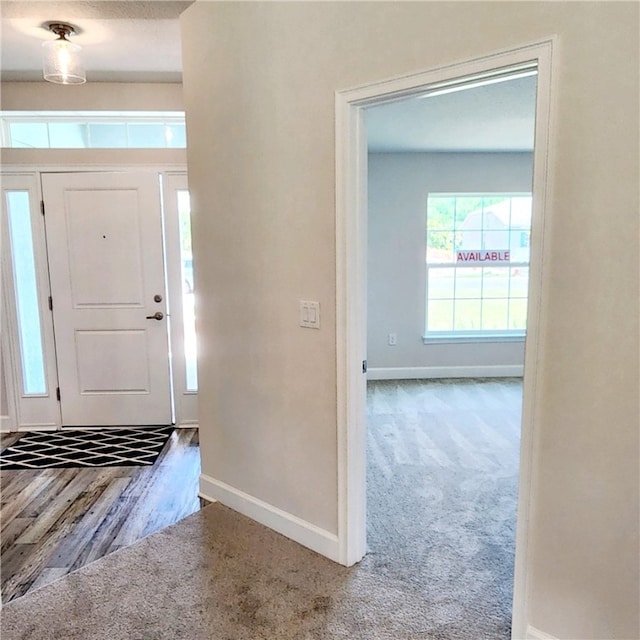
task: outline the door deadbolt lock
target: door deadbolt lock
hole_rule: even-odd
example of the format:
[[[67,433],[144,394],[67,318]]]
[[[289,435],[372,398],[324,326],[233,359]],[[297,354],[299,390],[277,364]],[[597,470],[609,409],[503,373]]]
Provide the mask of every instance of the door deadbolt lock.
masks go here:
[[[162,320],[164,318],[164,314],[161,312],[159,311],[150,316],[146,316],[146,319],[154,319],[158,321]]]
[[[162,302],[163,297],[159,294],[155,294],[153,299],[154,299],[155,302],[158,303]]]

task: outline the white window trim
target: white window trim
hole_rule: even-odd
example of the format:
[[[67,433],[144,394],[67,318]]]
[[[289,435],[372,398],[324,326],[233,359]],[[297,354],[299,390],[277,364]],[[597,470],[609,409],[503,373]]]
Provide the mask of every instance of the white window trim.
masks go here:
[[[186,120],[184,112],[180,111],[85,111],[0,111],[0,148],[10,148],[20,149],[27,148],[36,150],[49,149],[91,149],[95,150],[110,149],[183,149],[187,147],[171,147],[167,145],[160,147],[141,147],[135,146],[109,147],[94,146],[90,144],[84,147],[57,147],[50,144],[46,146],[32,147],[12,146],[10,124],[43,124],[47,126],[47,133],[49,124],[67,123],[88,124],[148,124],[175,125],[185,125]]]
[[[165,172],[163,176],[163,204],[165,215],[166,270],[170,307],[169,311],[170,321],[171,354],[176,426],[193,426],[198,424],[198,391],[186,389],[186,366],[184,348],[184,334],[182,295],[182,284],[179,218],[177,202],[177,191],[188,190],[187,172]]]
[[[8,416],[9,427],[20,430],[41,429],[56,429],[61,427],[60,407],[56,397],[57,375],[52,315],[48,305],[50,293],[44,223],[40,210],[41,193],[39,175],[35,172],[6,173],[2,171],[2,225],[3,229],[2,272],[2,302],[5,309],[6,337],[3,346],[3,356],[6,360],[5,369],[11,369],[6,381],[7,393],[12,395],[8,409],[14,413]],[[37,284],[46,388],[46,392],[42,394],[26,394],[23,390],[22,364],[11,254],[7,229],[7,217],[5,191],[28,191],[32,226],[32,236]]]
[[[491,265],[473,262],[458,263],[454,262],[425,263],[426,282],[427,286],[425,290],[425,311],[424,332],[422,339],[424,345],[435,344],[493,343],[524,341],[526,330],[511,330],[507,329],[493,330],[469,330],[427,331],[429,294],[428,287],[430,269],[449,268],[461,269],[490,267]],[[518,198],[527,197],[532,198],[532,192],[505,191],[471,192],[459,191],[461,192],[435,192],[427,194],[427,204],[429,197],[491,197]],[[493,266],[504,268],[529,268],[530,261],[511,261],[507,263],[501,263]],[[483,301],[484,297],[470,299]],[[454,304],[460,299],[452,297]],[[425,224],[425,233],[430,232]],[[455,233],[454,229],[447,230],[443,230]],[[511,298],[507,297],[499,299],[509,300]]]
[[[524,342],[526,335],[526,331],[512,331],[514,332],[498,331],[493,332],[487,331],[476,333],[469,332],[461,332],[457,334],[450,332],[431,332],[430,334],[421,336],[424,345],[443,344],[483,343]]]

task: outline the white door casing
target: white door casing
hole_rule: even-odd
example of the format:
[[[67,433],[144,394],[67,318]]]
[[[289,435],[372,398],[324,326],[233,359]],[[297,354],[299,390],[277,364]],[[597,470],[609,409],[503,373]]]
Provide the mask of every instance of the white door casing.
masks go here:
[[[158,173],[150,172],[121,173],[42,173],[42,183],[53,308],[53,314],[63,426],[155,425],[172,423],[172,412],[160,194]],[[162,314],[161,320],[147,317]]]
[[[39,180],[36,172],[18,171],[1,174],[2,192],[2,220],[0,226],[1,247],[0,256],[2,294],[1,299],[1,351],[2,369],[0,375],[4,375],[7,394],[7,406],[2,406],[3,428],[23,430],[52,430],[60,427],[59,404],[56,399],[57,374],[53,330],[48,303],[50,293],[44,225],[39,205],[40,197]],[[16,191],[27,194],[33,247],[33,253],[40,326],[45,388],[42,393],[28,394],[23,386],[23,367],[19,331],[17,288],[13,266],[13,250],[11,246],[8,220],[9,212],[7,193]]]
[[[336,289],[338,470],[338,531],[339,561],[347,567],[358,562],[366,553],[366,476],[364,383],[361,364],[366,357],[366,306],[366,233],[367,211],[366,175],[367,159],[363,108],[419,94],[434,83],[447,82],[470,75],[536,61],[538,74],[534,155],[533,209],[522,422],[512,630],[512,638],[524,637],[528,618],[529,520],[531,516],[534,433],[540,389],[539,379],[544,367],[540,348],[543,310],[542,285],[545,279],[542,266],[547,264],[544,221],[549,184],[550,131],[553,125],[551,94],[554,36],[544,41],[426,72],[336,92]]]
[[[165,234],[167,277],[170,305],[170,321],[173,385],[175,404],[175,419],[178,426],[193,426],[198,424],[198,399],[197,390],[188,388],[187,364],[188,348],[195,350],[195,344],[187,344],[193,336],[187,323],[193,321],[194,305],[194,292],[183,295],[184,282],[182,268],[180,217],[178,202],[178,193],[188,191],[188,181],[186,172],[168,172],[163,175],[163,202],[165,209]],[[193,279],[190,284],[193,288]]]

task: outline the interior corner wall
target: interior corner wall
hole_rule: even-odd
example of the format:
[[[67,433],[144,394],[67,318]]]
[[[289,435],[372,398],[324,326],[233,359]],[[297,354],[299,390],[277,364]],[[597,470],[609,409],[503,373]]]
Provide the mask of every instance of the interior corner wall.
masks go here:
[[[530,511],[526,516],[529,544],[526,553],[526,623],[554,638],[640,638],[639,620],[638,346],[639,4],[620,2],[435,2],[195,2],[181,15],[190,189],[193,199],[194,256],[199,276],[196,306],[199,337],[200,430],[203,472],[241,497],[331,533],[337,533],[335,149],[335,92],[463,61],[557,36],[554,49],[553,112],[541,318],[540,383],[536,398]],[[298,300],[320,300],[321,330],[298,327]]]
[[[367,356],[369,369],[395,370],[400,369],[418,377],[436,372],[440,375],[458,375],[462,372],[516,371],[524,363],[524,340],[435,344],[424,344],[426,289],[426,236],[425,229],[427,196],[429,192],[502,192],[515,193],[530,192],[532,187],[532,153],[416,153],[370,153],[368,167],[368,343]],[[388,345],[388,333],[397,333],[397,345]]]

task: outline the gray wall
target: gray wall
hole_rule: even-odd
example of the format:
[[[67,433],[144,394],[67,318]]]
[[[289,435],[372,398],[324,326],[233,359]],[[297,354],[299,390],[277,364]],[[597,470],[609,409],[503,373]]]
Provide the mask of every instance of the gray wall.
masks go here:
[[[542,374],[535,413],[529,544],[526,550],[526,622],[557,638],[639,638],[638,527],[638,386],[638,218],[639,6],[635,3],[591,2],[237,2],[196,2],[182,16],[185,105],[187,110],[189,178],[193,199],[194,254],[199,268],[197,309],[199,334],[200,430],[203,472],[241,495],[264,502],[328,532],[337,532],[335,149],[335,91],[451,64],[557,35],[553,96],[545,281],[542,289],[540,370]],[[298,327],[298,298],[321,301],[322,329],[315,331]]]
[[[425,267],[426,244],[425,223],[427,193],[435,192],[529,192],[532,185],[532,155],[528,153],[373,153],[369,155],[368,192],[368,360],[370,368],[434,368],[465,367],[495,367],[524,364],[524,341],[456,344],[423,344],[426,278]],[[388,346],[388,335],[391,331],[397,333],[397,346]],[[452,375],[459,373],[459,369],[452,369]]]

